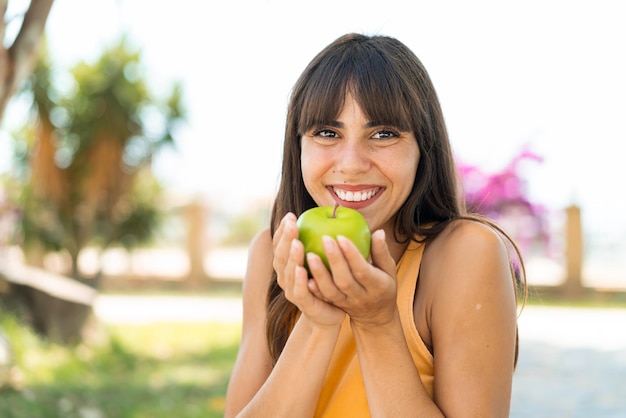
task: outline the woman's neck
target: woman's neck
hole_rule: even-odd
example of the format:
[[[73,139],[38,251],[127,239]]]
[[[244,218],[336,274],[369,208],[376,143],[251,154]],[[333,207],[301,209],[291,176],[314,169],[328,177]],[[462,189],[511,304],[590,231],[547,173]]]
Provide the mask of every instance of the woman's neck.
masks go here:
[[[387,244],[391,255],[397,265],[408,245],[408,240],[401,242],[397,241],[395,234],[391,231],[385,231]]]

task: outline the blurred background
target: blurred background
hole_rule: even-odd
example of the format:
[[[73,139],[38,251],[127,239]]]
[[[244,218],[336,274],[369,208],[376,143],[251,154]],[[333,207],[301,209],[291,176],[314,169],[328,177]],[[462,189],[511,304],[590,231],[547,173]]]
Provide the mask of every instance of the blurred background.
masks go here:
[[[292,85],[314,54],[345,32],[392,35],[407,44],[425,64],[438,91],[470,208],[495,218],[516,238],[524,254],[530,287],[529,299],[520,317],[521,352],[514,390],[512,416],[619,416],[626,408],[626,334],[623,330],[626,299],[626,201],[622,194],[621,142],[626,138],[626,33],[620,1],[529,1],[519,4],[490,1],[319,1],[314,4],[280,0],[222,2],[114,0],[13,0],[0,2],[4,17],[0,76],[5,79],[0,106],[0,401],[0,416],[120,417],[143,416],[221,416],[225,390],[240,332],[240,290],[250,238],[267,224],[279,176],[286,105]]]

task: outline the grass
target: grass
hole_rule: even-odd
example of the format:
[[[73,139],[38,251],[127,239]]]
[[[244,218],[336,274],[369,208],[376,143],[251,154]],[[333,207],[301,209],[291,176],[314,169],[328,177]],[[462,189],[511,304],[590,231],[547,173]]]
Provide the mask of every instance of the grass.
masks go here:
[[[105,335],[99,342],[83,343],[74,347],[61,346],[42,339],[20,324],[9,315],[0,311],[0,325],[9,337],[14,348],[17,366],[23,378],[18,388],[4,388],[0,394],[0,416],[4,418],[74,418],[162,418],[222,417],[226,387],[239,342],[240,328],[239,324],[203,323],[155,323],[144,325],[108,325],[104,327]]]
[[[626,308],[626,292],[622,291],[592,291],[588,289],[577,295],[564,296],[554,289],[530,288],[528,298],[525,305],[530,306],[562,307],[583,308]]]

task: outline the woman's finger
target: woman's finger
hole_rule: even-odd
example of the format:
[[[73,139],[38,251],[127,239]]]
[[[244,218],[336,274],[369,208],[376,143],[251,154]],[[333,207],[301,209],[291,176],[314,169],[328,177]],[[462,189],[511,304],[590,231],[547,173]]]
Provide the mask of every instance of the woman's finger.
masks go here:
[[[294,214],[288,213],[282,219],[273,237],[273,251],[274,255],[273,264],[274,270],[279,274],[284,268],[287,262],[287,258],[291,248],[291,244],[293,240],[298,238],[298,232],[296,222],[296,218]]]
[[[382,270],[390,276],[395,276],[396,264],[389,250],[389,248],[386,242],[386,235],[384,230],[381,229],[376,231],[372,234],[372,250],[371,252],[372,264]]]
[[[281,274],[277,270],[277,273],[279,284],[287,294],[291,294],[294,285],[297,267],[302,267],[304,258],[304,249],[302,243],[294,238],[290,244],[289,252]]]
[[[367,274],[371,269],[371,265],[362,255],[353,243],[347,238],[343,236],[338,236],[336,241],[328,242],[327,255],[336,286],[343,292],[352,296],[359,296],[365,291],[365,287],[359,278]]]
[[[345,295],[339,290],[335,284],[332,276],[319,256],[313,253],[307,253],[306,256],[309,269],[313,278],[312,283],[309,283],[309,287],[315,296],[322,300],[329,302],[337,301],[345,298]]]

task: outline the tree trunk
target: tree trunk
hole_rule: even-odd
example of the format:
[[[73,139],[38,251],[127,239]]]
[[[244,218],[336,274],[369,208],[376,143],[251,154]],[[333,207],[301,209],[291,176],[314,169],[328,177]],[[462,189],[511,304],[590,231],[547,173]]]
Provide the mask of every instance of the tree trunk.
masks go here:
[[[5,33],[5,16],[9,0],[0,0],[0,11],[2,15],[0,22],[0,65],[0,122],[9,101],[24,80],[28,77],[36,60],[39,44],[44,32],[45,25],[54,0],[32,0],[26,12],[19,33],[11,45],[6,46]]]

